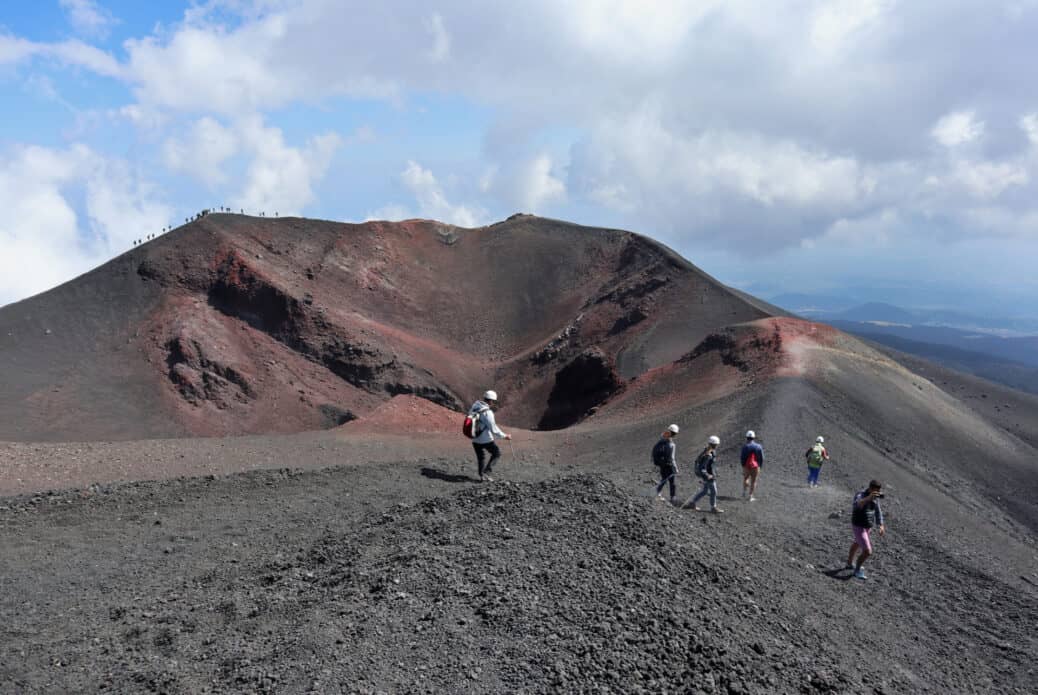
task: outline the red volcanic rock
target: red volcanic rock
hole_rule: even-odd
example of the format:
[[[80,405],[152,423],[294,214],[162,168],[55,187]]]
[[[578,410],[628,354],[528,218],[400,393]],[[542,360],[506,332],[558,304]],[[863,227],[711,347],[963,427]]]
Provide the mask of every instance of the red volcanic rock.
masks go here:
[[[461,432],[463,416],[459,413],[414,395],[402,395],[394,397],[380,405],[362,419],[350,422],[341,427],[342,432],[361,432],[404,435],[419,433],[453,433],[458,435],[460,443],[464,444]]]
[[[345,224],[293,218],[263,218],[214,213],[141,246],[52,291],[0,309],[0,367],[7,376],[0,401],[0,440],[106,439],[299,431],[333,426],[368,415],[395,395],[412,394],[454,411],[462,411],[488,387],[500,391],[502,419],[518,427],[560,428],[578,422],[619,395],[631,379],[671,365],[711,334],[722,334],[727,326],[767,317],[767,308],[734,293],[658,243],[628,232],[589,228],[525,215],[479,229],[463,229],[423,220]]]

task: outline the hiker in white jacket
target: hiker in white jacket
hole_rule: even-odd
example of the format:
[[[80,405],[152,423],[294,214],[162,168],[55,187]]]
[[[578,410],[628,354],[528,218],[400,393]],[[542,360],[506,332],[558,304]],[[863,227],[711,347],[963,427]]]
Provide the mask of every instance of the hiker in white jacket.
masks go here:
[[[511,435],[505,433],[497,426],[492,408],[496,404],[497,398],[496,391],[488,390],[484,395],[482,400],[477,400],[470,409],[470,414],[478,416],[475,429],[476,433],[472,441],[477,459],[479,476],[481,481],[492,482],[490,475],[493,465],[500,459],[501,452],[494,439],[511,439]],[[485,455],[488,451],[491,456],[484,466]]]

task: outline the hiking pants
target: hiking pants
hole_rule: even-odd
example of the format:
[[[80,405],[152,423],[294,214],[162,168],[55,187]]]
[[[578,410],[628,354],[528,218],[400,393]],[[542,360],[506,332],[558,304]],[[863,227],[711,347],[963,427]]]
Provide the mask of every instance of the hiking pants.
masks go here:
[[[672,498],[676,497],[676,469],[671,466],[661,466],[660,469],[661,479],[656,488],[656,495],[660,494],[666,484],[669,482],[670,497]]]
[[[501,452],[496,442],[492,441],[484,444],[472,442],[477,457],[478,471],[479,475],[490,474],[493,466],[501,456]],[[485,452],[489,452],[490,456],[489,460],[484,467]]]
[[[705,480],[701,491],[695,495],[691,502],[693,506],[703,497],[709,494],[711,508],[716,507],[717,488],[716,484],[716,480]]]
[[[810,484],[818,484],[818,478],[820,473],[821,467],[814,467],[808,466],[808,475],[807,482]]]

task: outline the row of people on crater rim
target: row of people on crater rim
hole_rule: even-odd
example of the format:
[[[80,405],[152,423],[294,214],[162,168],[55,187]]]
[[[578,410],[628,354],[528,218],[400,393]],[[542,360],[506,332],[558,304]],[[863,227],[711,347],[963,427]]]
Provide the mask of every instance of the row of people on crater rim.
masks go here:
[[[480,482],[492,482],[491,471],[502,454],[495,440],[512,440],[511,436],[499,428],[492,410],[498,399],[496,391],[489,390],[470,407],[462,432],[472,440]],[[881,535],[885,535],[885,524],[879,500],[883,497],[882,483],[872,479],[866,489],[856,493],[852,502],[851,521],[853,540],[845,567],[859,579],[867,579],[862,565],[872,554],[870,530],[875,527]],[[671,505],[676,505],[678,469],[675,438],[681,433],[678,424],[671,424],[665,429],[652,449],[652,462],[659,471],[660,479],[655,485],[656,500],[666,501],[662,494],[665,487],[669,487]],[[705,497],[709,498],[711,512],[719,514],[725,511],[717,506],[716,452],[721,440],[712,434],[695,460],[694,472],[701,485],[701,489],[680,507],[699,511],[698,503]],[[759,476],[765,460],[764,451],[753,430],[747,430],[740,454],[742,473],[742,499],[754,502]],[[804,454],[807,470],[807,485],[811,488],[817,487],[821,468],[831,458],[821,435]]]
[[[213,209],[204,209],[192,217],[185,218],[184,223],[186,224],[206,216],[215,210],[224,213],[233,213],[232,208],[221,206]],[[156,238],[159,234],[149,234],[141,239],[133,240],[131,245],[136,246],[143,244],[146,241]],[[164,234],[173,230],[172,226],[162,228],[161,233]],[[259,211],[256,216],[266,217],[265,211]],[[242,207],[239,214],[245,215],[245,211]],[[274,216],[278,217],[279,213],[275,211]]]

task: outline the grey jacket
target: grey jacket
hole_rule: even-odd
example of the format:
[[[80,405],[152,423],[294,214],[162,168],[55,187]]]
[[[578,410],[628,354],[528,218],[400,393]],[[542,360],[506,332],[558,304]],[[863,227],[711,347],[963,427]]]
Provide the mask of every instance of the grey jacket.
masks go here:
[[[497,426],[493,412],[488,404],[481,400],[477,400],[470,409],[470,414],[479,415],[477,423],[477,430],[479,433],[472,441],[479,444],[488,444],[497,439],[503,439],[507,435]]]

